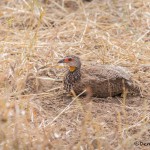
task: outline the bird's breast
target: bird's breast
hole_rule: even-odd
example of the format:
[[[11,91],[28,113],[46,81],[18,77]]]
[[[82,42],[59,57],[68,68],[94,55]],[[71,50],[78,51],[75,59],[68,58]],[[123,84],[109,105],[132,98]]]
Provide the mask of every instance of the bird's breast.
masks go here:
[[[76,72],[71,72],[69,71],[66,75],[64,79],[64,86],[65,90],[70,91],[71,89],[74,85],[76,83],[79,81],[80,81],[81,77],[81,76],[80,72],[74,71]]]

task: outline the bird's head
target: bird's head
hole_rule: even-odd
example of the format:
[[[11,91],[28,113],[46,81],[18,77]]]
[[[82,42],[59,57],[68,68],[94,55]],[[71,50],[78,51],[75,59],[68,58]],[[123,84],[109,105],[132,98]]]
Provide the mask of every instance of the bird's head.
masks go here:
[[[81,67],[81,62],[79,57],[72,55],[68,56],[67,56],[59,61],[58,63],[65,63],[69,66],[69,70],[70,72],[74,72],[76,69],[80,69]]]

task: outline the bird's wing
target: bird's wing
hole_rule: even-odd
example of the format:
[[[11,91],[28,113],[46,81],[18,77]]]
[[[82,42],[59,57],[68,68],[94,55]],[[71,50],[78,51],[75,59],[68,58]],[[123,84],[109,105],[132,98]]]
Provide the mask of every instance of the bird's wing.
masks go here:
[[[83,67],[84,76],[87,76],[85,77],[90,79],[91,77],[101,81],[102,82],[108,80],[115,80],[119,78],[121,79],[130,80],[131,76],[129,72],[125,69],[122,67],[117,66],[105,65],[98,65],[94,66],[91,66],[87,68],[88,67],[84,68]]]

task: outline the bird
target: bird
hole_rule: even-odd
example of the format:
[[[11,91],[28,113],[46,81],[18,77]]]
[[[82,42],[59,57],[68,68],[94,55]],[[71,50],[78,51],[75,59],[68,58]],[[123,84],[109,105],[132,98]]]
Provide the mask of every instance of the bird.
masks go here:
[[[135,86],[131,78],[131,74],[129,72],[126,68],[120,66],[108,65],[104,65],[100,64],[85,66],[85,65],[82,67],[81,61],[79,57],[74,55],[69,55],[57,62],[60,63],[64,63],[68,65],[68,68],[63,80],[63,82],[64,90],[68,93],[69,93],[73,90],[76,94],[79,94],[85,90],[87,90],[85,94],[90,96],[91,97],[97,97],[101,98],[112,97],[123,94],[126,90],[129,91],[139,92],[139,87]]]

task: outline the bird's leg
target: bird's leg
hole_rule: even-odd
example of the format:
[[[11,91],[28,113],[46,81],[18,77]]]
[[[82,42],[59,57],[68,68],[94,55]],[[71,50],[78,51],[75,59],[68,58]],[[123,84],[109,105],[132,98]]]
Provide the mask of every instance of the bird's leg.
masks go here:
[[[73,89],[72,87],[71,92],[73,96],[75,100],[76,98],[76,101],[81,110],[83,111],[83,107],[81,103],[81,101],[79,101],[78,96],[80,95],[77,96],[74,90]],[[83,92],[84,92],[84,91],[83,90]],[[81,92],[81,94],[82,94],[82,93]]]
[[[76,97],[76,94],[74,90],[73,91],[73,87],[70,87],[72,88],[68,91],[67,96],[70,97]]]
[[[73,91],[73,87],[70,92],[70,95],[73,95],[75,98],[77,96],[74,90]]]
[[[67,98],[68,97],[72,97],[73,95],[71,91],[68,93],[66,93]]]

